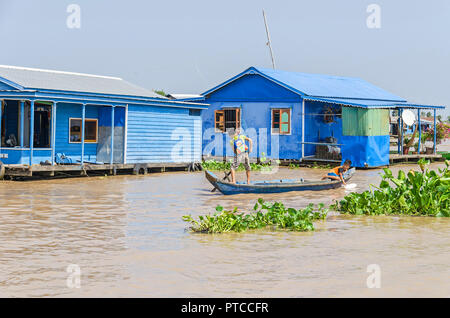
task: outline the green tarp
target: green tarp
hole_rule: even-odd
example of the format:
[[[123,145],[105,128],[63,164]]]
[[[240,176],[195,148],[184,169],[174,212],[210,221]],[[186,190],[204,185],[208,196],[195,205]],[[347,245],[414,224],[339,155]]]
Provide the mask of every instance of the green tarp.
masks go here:
[[[343,136],[382,136],[389,135],[389,109],[367,109],[352,107],[342,107],[342,116]]]

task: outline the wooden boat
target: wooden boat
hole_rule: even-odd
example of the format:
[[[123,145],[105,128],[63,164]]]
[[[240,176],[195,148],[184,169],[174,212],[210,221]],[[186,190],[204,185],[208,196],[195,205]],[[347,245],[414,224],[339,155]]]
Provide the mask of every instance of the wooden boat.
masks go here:
[[[264,181],[254,181],[249,184],[241,182],[234,184],[230,182],[221,180],[210,171],[205,171],[206,179],[217,189],[222,193],[226,195],[245,193],[278,193],[292,191],[307,191],[305,190],[315,191],[333,189],[341,187],[342,182],[337,180],[322,180],[314,181],[299,179],[291,179]],[[353,168],[344,173],[344,180],[347,182],[352,177],[355,172],[355,168]]]

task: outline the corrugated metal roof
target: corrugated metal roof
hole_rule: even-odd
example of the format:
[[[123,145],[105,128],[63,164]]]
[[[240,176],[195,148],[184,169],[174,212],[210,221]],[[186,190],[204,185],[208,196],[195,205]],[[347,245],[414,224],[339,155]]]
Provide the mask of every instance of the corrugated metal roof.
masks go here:
[[[322,102],[328,103],[332,103],[344,105],[360,107],[393,107],[400,103],[397,102],[389,101],[372,100],[358,99],[333,98],[311,97],[305,96],[305,100],[317,101]]]
[[[121,95],[145,97],[164,99],[166,98],[151,91],[123,80],[117,77],[103,76],[87,74],[30,68],[2,65],[0,65],[0,76],[13,83],[17,84],[26,89],[32,89],[55,90],[75,92],[83,92],[101,94]]]
[[[258,74],[271,80],[303,96],[309,96],[337,98],[373,99],[377,100],[406,102],[406,100],[382,89],[368,82],[358,78],[302,73],[285,71],[261,68],[251,67],[227,81],[204,93],[201,95],[207,95],[218,89],[243,76],[250,74]]]
[[[372,108],[409,108],[432,109],[444,109],[446,106],[436,105],[427,105],[412,103],[408,103],[405,99],[395,95],[359,78],[346,77],[292,72],[261,68],[251,67],[241,73],[205,92],[201,95],[206,96],[219,89],[244,76],[252,74],[257,74],[266,78],[298,94],[305,99],[357,107]]]
[[[204,96],[197,94],[168,94],[167,96],[169,99],[183,101],[197,101],[206,99],[204,97]]]
[[[356,99],[334,98],[330,98],[312,97],[304,96],[305,100],[318,101],[318,102],[331,103],[338,104],[346,106],[350,106],[366,108],[406,108],[429,109],[444,109],[446,106],[436,105],[412,104],[411,103],[403,102],[384,101],[376,100]]]
[[[259,68],[255,68],[260,72],[270,77],[310,96],[324,97],[345,98],[370,99],[398,101],[405,101],[404,99],[380,88],[366,81],[359,78],[345,77],[326,75],[291,72],[278,70]]]
[[[169,99],[171,97],[175,99],[179,99],[194,98],[201,98],[202,96],[203,95],[195,94],[178,94],[172,93],[168,95]]]

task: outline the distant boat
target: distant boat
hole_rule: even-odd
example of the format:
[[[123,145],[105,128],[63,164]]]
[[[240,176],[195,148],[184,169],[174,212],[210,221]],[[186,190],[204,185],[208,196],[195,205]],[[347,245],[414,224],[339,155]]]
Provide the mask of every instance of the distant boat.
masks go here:
[[[277,193],[293,191],[316,191],[334,189],[342,186],[342,182],[337,180],[319,180],[315,181],[299,179],[282,179],[267,181],[254,181],[249,184],[241,182],[233,183],[221,180],[210,171],[205,171],[206,179],[223,194],[228,195],[244,193]],[[344,173],[344,179],[346,182],[351,179],[355,172],[355,168],[352,168]]]

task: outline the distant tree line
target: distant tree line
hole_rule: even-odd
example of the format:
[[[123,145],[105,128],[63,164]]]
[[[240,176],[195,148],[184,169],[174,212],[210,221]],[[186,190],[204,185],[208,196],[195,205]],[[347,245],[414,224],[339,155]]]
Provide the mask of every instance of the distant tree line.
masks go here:
[[[433,114],[430,112],[421,112],[421,116],[426,117],[433,117]],[[437,115],[436,117],[439,122],[443,122],[443,116],[441,115]],[[446,121],[449,122],[450,122],[450,116],[447,116]]]

